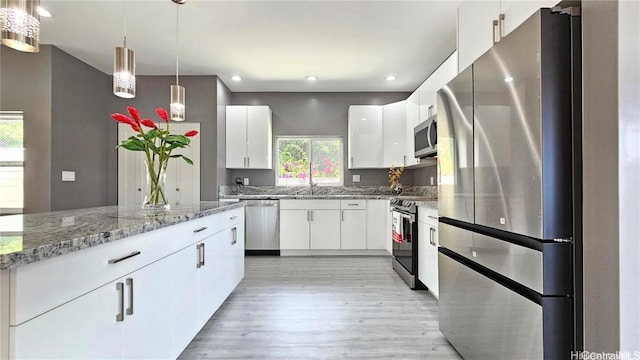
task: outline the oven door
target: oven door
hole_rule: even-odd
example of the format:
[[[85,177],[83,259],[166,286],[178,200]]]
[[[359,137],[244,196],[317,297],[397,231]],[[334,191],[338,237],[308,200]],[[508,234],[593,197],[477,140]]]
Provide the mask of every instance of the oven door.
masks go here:
[[[402,223],[402,236],[401,243],[392,239],[392,250],[394,258],[412,275],[417,275],[417,239],[417,228],[416,215],[414,214],[402,212],[394,209],[392,212],[399,215]]]

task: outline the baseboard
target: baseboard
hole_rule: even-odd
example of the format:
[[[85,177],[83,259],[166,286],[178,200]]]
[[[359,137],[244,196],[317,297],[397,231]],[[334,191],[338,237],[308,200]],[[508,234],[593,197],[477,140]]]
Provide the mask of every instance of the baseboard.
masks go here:
[[[280,250],[249,250],[245,249],[245,256],[280,256]]]
[[[363,256],[390,257],[391,255],[386,249],[378,250],[321,250],[313,249],[315,250],[308,249],[310,250],[280,250],[280,256]]]

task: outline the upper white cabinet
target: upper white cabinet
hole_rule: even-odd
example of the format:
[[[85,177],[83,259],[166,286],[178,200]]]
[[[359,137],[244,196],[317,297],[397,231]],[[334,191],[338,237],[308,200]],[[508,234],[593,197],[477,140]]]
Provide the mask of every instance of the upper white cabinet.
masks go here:
[[[271,109],[267,106],[254,106],[235,105],[226,107],[226,168],[263,169],[272,169],[272,114]]]
[[[406,147],[407,125],[406,123],[407,115],[406,100],[393,103],[382,106],[383,141],[382,142],[383,151],[382,160],[382,167],[401,166],[406,165],[407,158]]]
[[[465,69],[503,37],[507,35],[516,28],[539,8],[556,6],[559,0],[494,0],[492,1],[464,1],[459,8],[458,15],[458,68],[459,72]]]
[[[415,152],[414,129],[420,122],[420,97],[418,91],[412,93],[406,101],[406,122],[405,161],[404,165],[407,166],[415,165],[419,163],[419,159],[415,158],[414,154]]]
[[[417,92],[419,97],[419,123],[426,121],[431,115],[435,115],[437,112],[437,91],[439,90],[452,80],[458,73],[458,69],[457,65],[458,61],[457,57],[457,52],[455,52],[447,58],[419,87],[414,94]]]
[[[174,149],[172,155],[183,155],[193,160],[193,165],[186,163],[182,158],[169,159],[166,175],[165,192],[169,204],[173,206],[183,204],[193,204],[200,201],[200,149],[201,133],[191,139],[190,147]],[[127,150],[123,148],[118,148],[118,204],[141,206],[144,199],[144,192],[146,184],[146,173],[144,152]],[[200,123],[175,123],[171,122],[170,127],[170,132],[181,134],[191,130],[196,130],[200,133]],[[137,134],[127,125],[121,123],[118,127],[118,143],[127,138]]]
[[[348,143],[348,169],[367,168],[382,168],[382,107],[377,105],[350,105],[348,113],[348,132],[349,136]]]

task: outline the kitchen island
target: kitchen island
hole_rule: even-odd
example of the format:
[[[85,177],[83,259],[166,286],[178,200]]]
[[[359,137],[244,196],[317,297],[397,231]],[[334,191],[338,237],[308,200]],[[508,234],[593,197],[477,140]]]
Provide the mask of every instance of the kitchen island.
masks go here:
[[[237,285],[244,275],[244,203],[202,202],[193,206],[181,206],[159,214],[146,214],[138,209],[114,206],[37,214],[0,217],[0,358],[176,358]]]

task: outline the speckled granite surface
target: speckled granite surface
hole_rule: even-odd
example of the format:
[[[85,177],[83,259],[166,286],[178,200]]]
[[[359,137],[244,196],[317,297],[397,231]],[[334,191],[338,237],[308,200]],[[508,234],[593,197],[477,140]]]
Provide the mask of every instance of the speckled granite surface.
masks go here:
[[[4,216],[0,217],[0,270],[9,269],[124,238],[210,215],[245,206],[245,202],[233,203],[208,201],[190,206],[179,206],[157,215],[146,215],[138,208],[112,206],[34,214]]]
[[[338,199],[342,198],[347,199],[387,199],[399,196],[392,194],[389,186],[320,186],[314,187],[312,196],[308,186],[298,187],[276,186],[246,186],[244,189],[240,188],[240,195],[236,186],[219,186],[219,198],[261,199]],[[400,197],[419,197],[422,199],[437,199],[437,186],[408,186],[403,188],[403,192]]]
[[[416,200],[416,205],[417,203],[418,207],[424,207],[432,209],[438,210],[438,201],[436,200]]]

